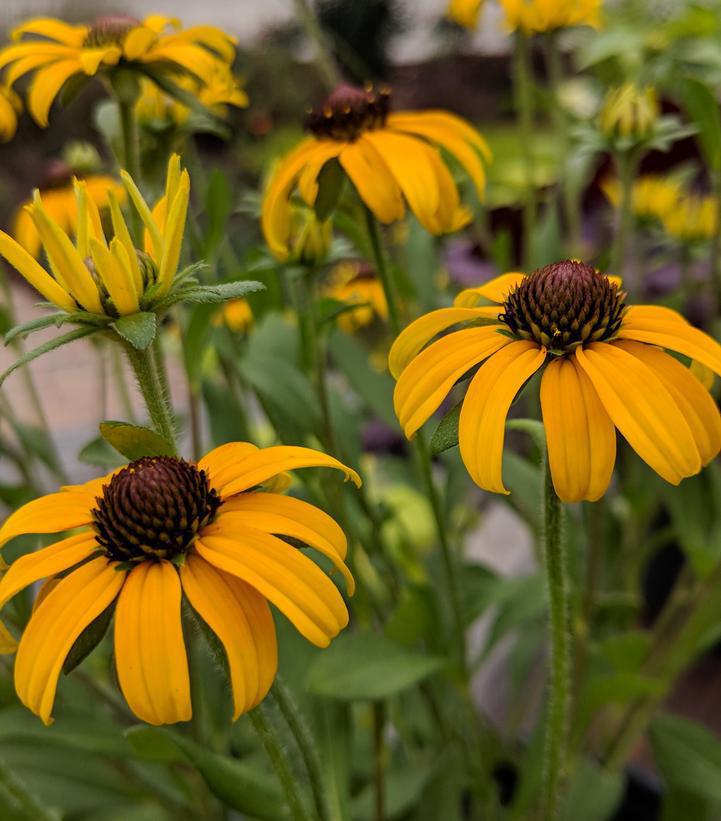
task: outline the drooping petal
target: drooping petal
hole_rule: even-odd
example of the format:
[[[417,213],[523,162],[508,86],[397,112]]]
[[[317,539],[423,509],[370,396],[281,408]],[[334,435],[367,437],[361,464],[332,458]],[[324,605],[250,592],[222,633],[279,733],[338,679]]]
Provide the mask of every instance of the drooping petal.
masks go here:
[[[59,307],[67,311],[75,311],[77,306],[71,295],[54,280],[23,247],[5,232],[0,231],[0,255],[28,281],[41,295]]]
[[[92,503],[85,492],[62,491],[38,498],[27,503],[12,513],[5,521],[0,529],[0,547],[20,534],[42,534],[58,532],[88,525],[92,522]]]
[[[353,470],[332,457],[321,452],[309,448],[289,446],[272,446],[249,454],[241,461],[229,465],[216,476],[214,482],[220,489],[221,495],[225,498],[263,484],[274,477],[287,471],[310,467],[327,467],[342,471],[347,481],[351,480],[359,487],[361,483],[359,475]]]
[[[16,656],[14,677],[17,694],[22,703],[41,718],[46,725],[52,722],[51,716],[59,675],[66,657],[75,641],[85,628],[111,604],[122,588],[126,574],[115,571],[115,565],[104,558],[97,558],[83,565],[61,580],[52,590],[33,614],[21,638]]]
[[[616,438],[614,426],[587,375],[577,364],[574,357],[563,357],[550,362],[545,370],[541,381],[540,396],[551,472],[556,493],[564,502],[595,501],[604,494],[610,482],[616,455]]]
[[[398,336],[394,342],[389,353],[389,369],[394,378],[398,379],[403,370],[425,345],[438,334],[452,326],[464,322],[469,322],[480,319],[497,319],[498,309],[494,307],[488,308],[442,308],[423,315],[409,324]]]
[[[645,310],[641,311],[634,307],[628,309],[618,334],[618,338],[635,340],[675,351],[696,360],[721,375],[721,345],[702,331],[692,326],[684,320],[674,319],[672,309],[659,309],[660,313],[647,310],[652,306],[638,306]]]
[[[12,40],[17,40],[26,34],[31,34],[57,41],[59,43],[76,49],[81,47],[88,34],[88,27],[84,25],[71,25],[56,18],[34,18],[14,28],[11,33]]]
[[[112,45],[92,49],[84,48],[77,54],[83,71],[87,76],[92,76],[96,74],[101,64],[110,65],[115,65],[119,60],[122,53],[119,47]]]
[[[238,578],[215,567],[196,555],[190,554],[180,571],[182,586],[188,601],[218,638],[224,647],[228,663],[234,703],[233,720],[254,707],[264,698],[273,682],[277,669],[277,647],[274,622],[267,602],[256,590]]]
[[[715,401],[691,369],[687,368],[672,356],[657,348],[628,340],[616,342],[615,346],[627,351],[646,364],[661,381],[671,394],[690,427],[698,448],[703,466],[707,464],[721,451],[721,415]]]
[[[146,54],[157,41],[157,33],[148,27],[142,25],[137,26],[127,33],[123,40],[123,54],[126,60],[131,61],[138,60]]]
[[[420,352],[403,371],[398,379],[394,392],[394,405],[396,414],[406,436],[410,438],[440,406],[454,385],[467,371],[499,350],[512,340],[496,332],[502,326],[486,326],[460,330],[443,337]]]
[[[277,607],[294,625],[303,636],[317,646],[324,647],[348,623],[348,613],[343,599],[335,586],[326,575],[312,560],[281,540],[257,530],[246,528],[243,533],[236,536],[204,536],[195,543],[199,555],[214,566],[246,582]]]
[[[391,114],[388,121],[392,127],[409,130],[420,122],[425,126],[431,125],[448,133],[454,133],[475,147],[488,163],[492,157],[491,152],[486,141],[478,131],[466,121],[450,112],[439,109],[432,109],[420,111],[404,111]]]
[[[509,272],[501,275],[479,286],[461,291],[454,300],[454,305],[458,307],[474,307],[484,302],[491,302],[501,304],[505,301],[509,293],[526,278],[525,274],[517,272]]]
[[[198,461],[198,469],[204,471],[212,487],[220,493],[222,487],[215,482],[215,478],[225,469],[242,460],[251,453],[260,449],[250,442],[230,442],[219,446],[210,451]]]
[[[175,567],[167,561],[141,563],[129,573],[116,607],[114,636],[116,666],[119,683],[130,709],[142,720],[153,725],[167,724],[190,720],[192,714],[187,656],[183,636],[181,620],[181,584]]]
[[[194,75],[207,84],[211,84],[215,73],[217,69],[218,59],[202,48],[191,43],[178,42],[164,44],[162,39],[155,48],[137,58],[141,62],[149,64],[155,62],[169,62],[174,63]]]
[[[51,105],[62,87],[71,76],[78,73],[81,69],[76,57],[75,59],[60,60],[37,72],[32,80],[27,99],[29,111],[40,127],[44,128],[48,126],[48,116]]]
[[[246,525],[270,534],[295,538],[317,550],[331,560],[344,577],[349,595],[354,594],[355,584],[353,577],[344,561],[347,551],[347,539],[342,529],[329,515],[313,505],[296,498],[268,492],[257,492],[241,494],[225,502],[214,525],[204,531],[220,533],[242,532]],[[218,530],[210,530],[216,526]]]
[[[459,422],[459,442],[462,459],[472,479],[483,489],[493,492],[507,494],[502,477],[502,461],[506,416],[515,396],[523,385],[542,365],[547,352],[534,343],[526,341],[513,341],[495,354],[483,364],[471,381],[462,405]]]
[[[361,137],[354,143],[344,148],[339,159],[341,164],[357,191],[359,196],[380,222],[387,224],[402,219],[406,213],[401,191],[380,154],[370,142]]]
[[[87,558],[99,547],[92,532],[84,532],[60,541],[42,549],[24,555],[14,561],[0,580],[0,608],[21,590],[38,581],[66,570]]]
[[[633,448],[660,476],[673,484],[677,484],[684,478],[699,472],[701,465],[701,459],[689,426],[674,399],[662,382],[646,364],[614,344],[594,343],[576,351],[576,360],[589,377],[605,408],[615,425]]]

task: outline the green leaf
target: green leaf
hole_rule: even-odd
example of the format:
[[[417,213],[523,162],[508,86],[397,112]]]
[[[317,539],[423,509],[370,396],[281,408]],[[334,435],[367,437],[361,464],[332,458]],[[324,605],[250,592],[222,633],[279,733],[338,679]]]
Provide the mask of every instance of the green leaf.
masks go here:
[[[124,461],[119,455],[117,451],[102,437],[98,436],[86,443],[79,452],[77,457],[80,462],[104,468],[120,466]]]
[[[331,216],[339,200],[346,177],[345,173],[337,159],[332,159],[324,164],[317,178],[318,192],[314,204],[314,210],[319,221],[323,222]]]
[[[679,86],[681,100],[689,116],[698,129],[697,137],[706,160],[711,169],[717,171],[721,170],[721,116],[719,112],[719,105],[715,96],[708,87],[698,80],[689,77],[680,81]]]
[[[226,301],[246,296],[247,294],[266,289],[262,283],[251,280],[239,281],[209,285],[202,285],[179,290],[170,295],[174,302],[182,302],[198,304],[219,304]],[[164,300],[159,306],[166,307],[169,303]]]
[[[342,634],[327,650],[317,656],[308,673],[307,688],[311,693],[344,701],[385,699],[421,681],[440,669],[445,663],[443,659],[409,649],[383,636],[368,632],[360,632]]]
[[[433,434],[430,444],[430,448],[433,455],[437,455],[442,452],[458,445],[458,431],[460,414],[462,406],[462,400],[451,410],[444,416]]]
[[[146,350],[155,338],[157,326],[156,314],[152,312],[140,312],[124,316],[113,322],[111,326],[118,334],[135,348],[139,350]]]
[[[668,715],[659,715],[652,723],[650,729],[650,737],[656,763],[664,779],[668,785],[708,799],[712,801],[721,802],[721,739],[708,729],[681,717]]]
[[[126,736],[139,754],[148,756],[150,760],[171,760],[173,745],[195,767],[213,794],[229,807],[253,817],[273,821],[285,817],[284,804],[274,778],[265,771],[240,760],[209,751],[184,736],[167,729],[138,726],[126,731]]]
[[[0,386],[10,374],[42,355],[77,340],[95,333],[99,330],[97,327],[82,327],[65,334],[54,338],[44,343],[23,355],[14,363],[0,375]]]
[[[157,433],[148,428],[118,421],[103,421],[99,427],[101,436],[117,451],[131,461],[149,456],[175,456],[174,446]]]
[[[86,627],[74,642],[63,664],[63,673],[68,674],[74,670],[98,645],[104,637],[110,625],[115,607],[114,601]]]
[[[57,312],[52,314],[41,316],[15,326],[6,332],[4,339],[6,345],[18,338],[23,338],[37,331],[51,326],[60,327],[64,324],[71,323],[89,324],[96,326],[101,326],[108,323],[108,318],[82,312]]]
[[[581,818],[585,821],[606,821],[611,818],[621,799],[624,787],[624,779],[621,773],[604,770],[597,764],[589,759],[583,758],[575,769],[569,786],[561,815],[561,821],[576,821]]]

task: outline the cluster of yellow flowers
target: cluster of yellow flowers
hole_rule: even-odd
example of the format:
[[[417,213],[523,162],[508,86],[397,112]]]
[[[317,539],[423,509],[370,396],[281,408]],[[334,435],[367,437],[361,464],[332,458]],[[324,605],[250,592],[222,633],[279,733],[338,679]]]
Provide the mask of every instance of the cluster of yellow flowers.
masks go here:
[[[527,35],[581,25],[596,27],[600,25],[601,0],[498,0],[503,13],[505,27],[509,31],[520,31]],[[462,26],[471,29],[476,28],[485,0],[450,0],[447,12],[448,17]]]

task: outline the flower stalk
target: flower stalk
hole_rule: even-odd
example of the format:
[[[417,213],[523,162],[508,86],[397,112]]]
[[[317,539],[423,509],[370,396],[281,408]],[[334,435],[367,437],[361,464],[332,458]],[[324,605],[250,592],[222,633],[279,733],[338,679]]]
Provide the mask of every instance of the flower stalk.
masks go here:
[[[133,370],[136,380],[150,417],[151,422],[156,431],[160,435],[175,448],[176,442],[175,424],[167,390],[164,386],[156,366],[157,360],[149,350],[138,350],[128,343],[125,347],[127,357]]]

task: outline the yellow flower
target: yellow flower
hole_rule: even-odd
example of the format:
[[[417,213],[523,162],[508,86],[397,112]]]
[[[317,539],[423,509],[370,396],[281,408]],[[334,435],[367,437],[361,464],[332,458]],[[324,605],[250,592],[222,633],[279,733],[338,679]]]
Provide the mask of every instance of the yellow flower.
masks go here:
[[[382,223],[390,223],[405,217],[405,202],[424,227],[434,235],[455,230],[470,220],[470,213],[461,206],[456,185],[438,149],[443,148],[464,167],[481,197],[486,183],[482,158],[489,160],[490,152],[483,138],[461,118],[441,110],[390,113],[390,90],[375,91],[342,84],[332,92],[320,109],[309,114],[306,127],[313,133],[283,160],[270,182],[263,202],[262,227],[270,249],[278,257],[287,258],[291,216],[290,196],[296,187],[307,206],[313,206],[318,192],[318,175],[328,161],[337,159],[365,204]]]
[[[359,306],[338,315],[337,324],[348,333],[352,333],[364,326],[371,324],[376,316],[386,320],[388,313],[387,304],[382,286],[375,275],[368,267],[359,262],[348,261],[337,264],[331,273],[329,282],[324,291],[324,295],[339,302]]]
[[[708,195],[699,195],[686,192],[680,194],[674,207],[661,216],[662,223],[665,230],[670,236],[681,242],[700,242],[709,240],[714,235],[717,217],[718,207],[715,197]]]
[[[16,131],[18,122],[18,116],[22,110],[22,105],[20,99],[10,86],[4,84],[0,84],[0,141],[7,142],[12,139]]]
[[[100,72],[133,65],[188,72],[203,83],[210,84],[219,64],[230,64],[234,58],[234,39],[216,27],[202,25],[183,30],[178,19],[151,14],[142,21],[128,16],[103,16],[88,25],[71,25],[53,18],[40,18],[28,21],[15,29],[11,35],[15,43],[0,51],[0,68],[8,66],[6,81],[12,86],[20,77],[35,71],[28,95],[28,109],[41,127],[48,126],[48,113],[55,98],[67,81],[75,75],[92,76]],[[25,35],[33,35],[42,39],[25,39]]]
[[[682,189],[680,183],[672,178],[659,175],[648,174],[640,177],[634,181],[632,191],[632,208],[634,215],[642,219],[654,219],[661,220],[677,206]],[[608,200],[614,207],[618,207],[620,200],[620,184],[616,178],[606,178],[601,183],[601,187]]]
[[[169,77],[176,85],[193,94],[207,108],[216,115],[223,118],[228,117],[228,106],[243,108],[248,106],[248,96],[238,84],[229,67],[223,64],[218,64],[208,83],[201,82],[191,75],[174,75]],[[153,124],[171,122],[177,125],[183,124],[191,113],[189,108],[168,95],[149,79],[144,78],[141,82],[141,92],[135,106],[135,114],[140,123]]]
[[[70,487],[32,501],[11,515],[0,529],[0,546],[16,536],[29,533],[51,533],[79,529],[75,534],[15,561],[0,582],[0,607],[24,588],[43,579],[53,580],[24,630],[17,649],[14,678],[19,700],[49,725],[59,676],[70,648],[91,622],[114,605],[114,653],[118,682],[130,708],[141,720],[154,725],[190,720],[192,713],[188,665],[181,621],[181,602],[183,595],[225,648],[232,690],[234,719],[259,704],[271,686],[277,667],[276,633],[268,602],[274,604],[307,640],[322,648],[349,622],[344,599],[324,572],[297,548],[282,539],[295,539],[326,556],[344,577],[349,594],[353,593],[353,579],[344,562],[348,542],[333,518],[307,502],[278,493],[286,471],[307,467],[332,467],[360,485],[359,475],[330,456],[307,448],[279,446],[260,449],[249,443],[228,443],[212,451],[195,464],[173,457],[145,457],[106,477]],[[148,523],[161,520],[159,529]]]
[[[173,155],[169,161],[165,193],[151,211],[134,182],[125,171],[120,172],[126,191],[146,228],[145,251],[139,251],[135,246],[113,190],[106,190],[114,235],[108,243],[96,201],[89,194],[87,180],[75,181],[75,238],[54,218],[40,192],[36,191],[31,205],[26,206],[26,211],[38,234],[47,258],[49,270],[45,270],[20,243],[0,230],[0,254],[46,299],[65,311],[74,312],[80,310],[118,317],[151,308],[147,301],[165,296],[172,286],[178,267],[188,204],[190,183],[187,171],[180,169],[179,155]]]
[[[50,218],[67,234],[76,233],[77,227],[78,211],[76,189],[70,179],[62,185],[39,189],[39,193],[44,207]],[[32,199],[21,204],[13,218],[12,231],[13,236],[27,252],[37,259],[41,250],[40,236],[30,214],[32,203]],[[106,175],[91,175],[83,177],[87,198],[93,201],[96,207],[101,213],[109,207],[110,192],[122,204],[125,200],[125,189],[119,181]]]
[[[213,324],[217,326],[224,324],[231,330],[239,333],[247,330],[253,324],[253,316],[251,308],[246,299],[242,298],[230,300],[222,305],[213,317]]]
[[[628,306],[619,282],[576,260],[552,264],[527,276],[521,273],[507,273],[480,287],[461,292],[452,307],[434,311],[414,321],[398,336],[389,355],[389,367],[397,382],[393,402],[405,434],[410,438],[435,412],[458,380],[480,364],[467,389],[460,414],[459,431],[460,454],[473,480],[485,490],[507,494],[502,477],[502,458],[506,417],[514,398],[526,381],[541,369],[540,399],[552,476],[557,494],[563,501],[598,500],[608,487],[616,459],[616,427],[636,452],[663,478],[673,484],[699,472],[721,450],[721,416],[714,400],[692,372],[663,349],[679,353],[721,374],[721,346],[674,311],[660,306]],[[427,345],[439,334],[459,324],[460,328]]]
[[[557,29],[583,25],[599,28],[600,24],[600,11],[603,0],[498,0],[503,10],[507,29],[513,31],[519,29],[527,34],[550,31]]]
[[[446,16],[458,24],[469,29],[473,29],[477,26],[480,13],[484,0],[450,0],[447,10]]]
[[[627,83],[619,87],[611,89],[606,96],[598,116],[598,122],[601,132],[608,138],[620,137],[641,140],[650,135],[660,113],[660,108],[657,96],[652,87],[639,88],[633,83]]]

